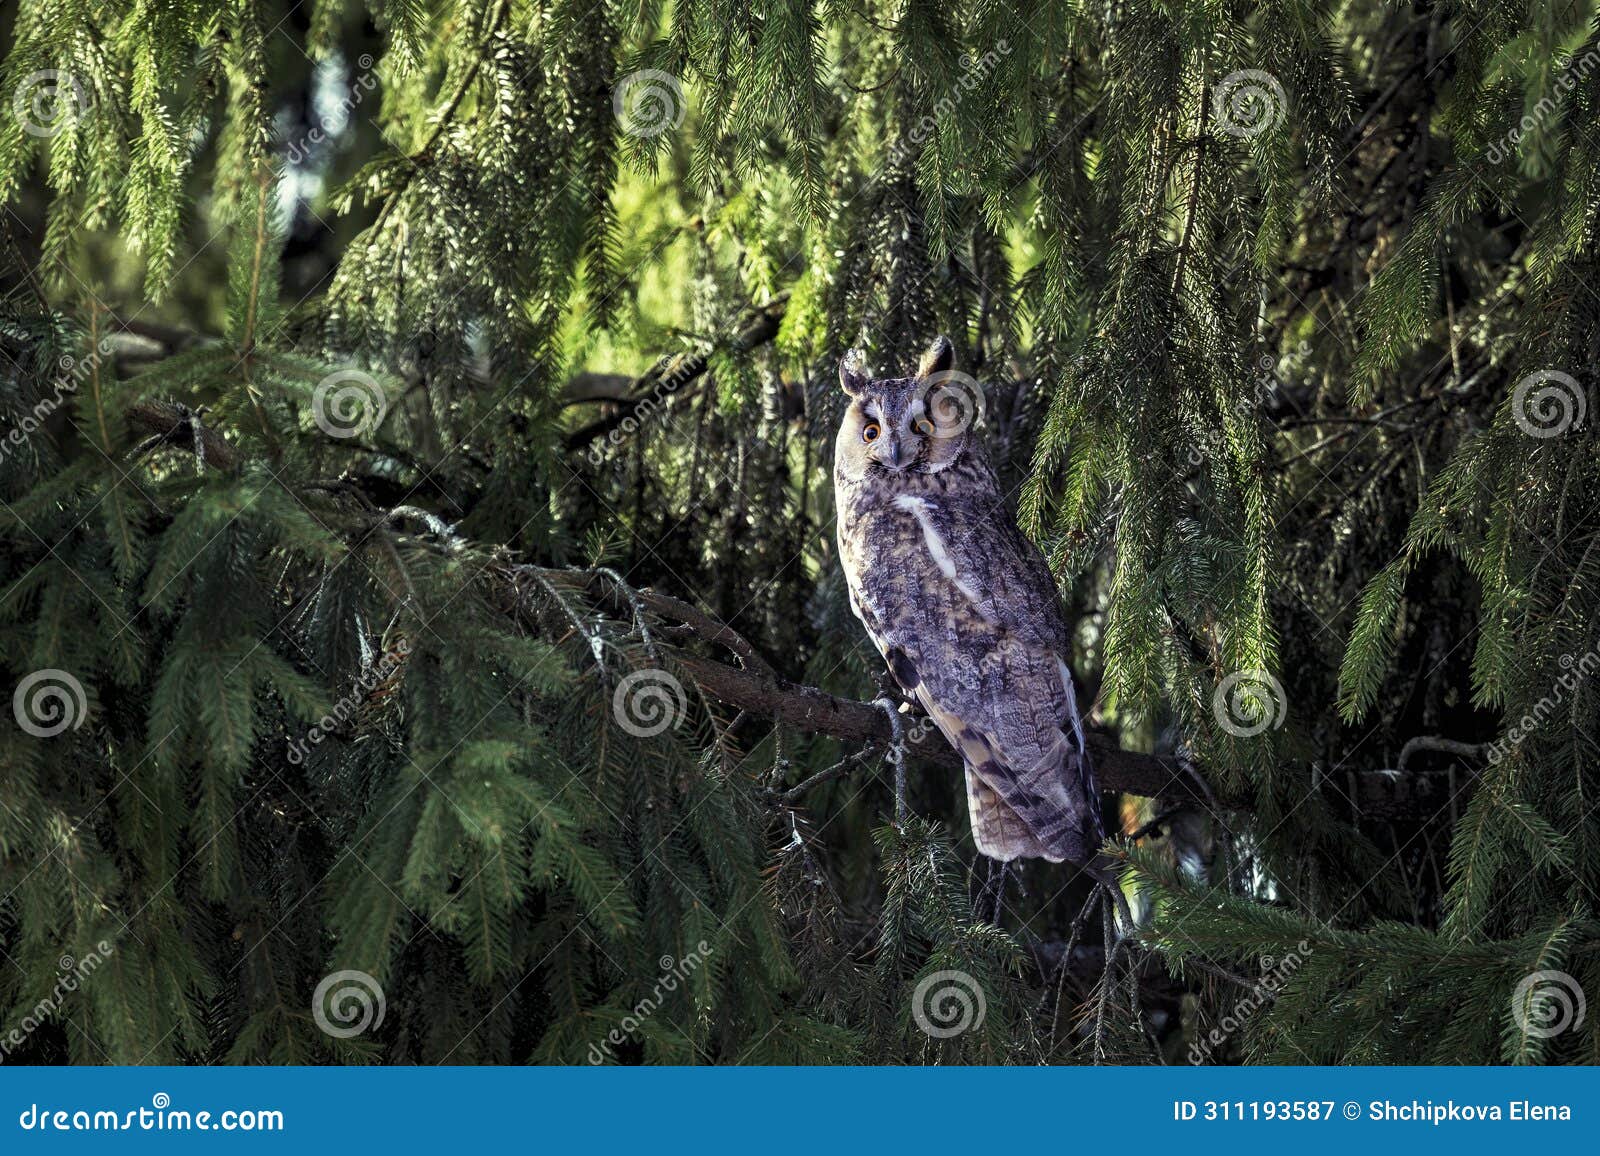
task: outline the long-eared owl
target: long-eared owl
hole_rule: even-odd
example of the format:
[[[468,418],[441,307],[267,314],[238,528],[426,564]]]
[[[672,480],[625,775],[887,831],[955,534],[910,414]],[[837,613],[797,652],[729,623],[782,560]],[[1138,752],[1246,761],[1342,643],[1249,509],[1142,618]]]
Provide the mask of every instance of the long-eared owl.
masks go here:
[[[1001,861],[1030,857],[1092,865],[1104,839],[1099,803],[1069,670],[1069,635],[1058,606],[1058,592],[1044,558],[1014,523],[975,428],[982,395],[971,378],[952,372],[953,346],[940,336],[910,377],[872,378],[859,368],[853,352],[840,363],[840,381],[849,401],[836,441],[834,470],[838,543],[852,606],[903,691],[917,699],[963,760],[972,832],[979,852]]]

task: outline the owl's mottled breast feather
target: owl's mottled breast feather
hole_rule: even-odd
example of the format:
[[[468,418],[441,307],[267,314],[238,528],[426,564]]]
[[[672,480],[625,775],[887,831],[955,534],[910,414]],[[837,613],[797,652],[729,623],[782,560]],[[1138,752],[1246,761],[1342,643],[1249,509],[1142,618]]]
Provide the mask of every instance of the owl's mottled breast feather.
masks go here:
[[[944,635],[955,644],[973,633],[994,643],[1004,640],[1065,655],[1069,640],[1058,610],[1056,588],[1042,556],[1016,527],[999,492],[994,473],[977,452],[970,451],[948,469],[934,474],[911,474],[879,479],[870,475],[859,484],[839,487],[839,542],[842,560],[858,615],[872,634],[899,624]]]
[[[1101,837],[1092,781],[1066,659],[1070,646],[1054,583],[1042,556],[1013,523],[990,466],[974,451],[939,473],[868,473],[858,480],[836,479],[840,550],[854,609],[902,688],[917,698],[966,764],[969,808],[979,849],[1000,859],[1028,856],[1087,861]]]

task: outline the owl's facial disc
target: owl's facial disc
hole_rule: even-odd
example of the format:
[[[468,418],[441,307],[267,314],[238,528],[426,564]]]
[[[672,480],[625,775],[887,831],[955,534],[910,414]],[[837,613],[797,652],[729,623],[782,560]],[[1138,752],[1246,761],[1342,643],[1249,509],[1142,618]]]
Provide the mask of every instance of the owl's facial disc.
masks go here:
[[[981,410],[981,401],[970,397],[976,383],[950,371],[954,353],[948,340],[941,338],[930,348],[912,377],[874,378],[853,352],[840,363],[840,386],[850,400],[836,446],[836,469],[843,478],[887,477],[941,472],[958,462],[969,443],[968,428]]]
[[[852,410],[846,426],[856,432],[854,447],[868,473],[890,474],[938,472],[953,463],[960,453],[962,438],[945,437],[926,403],[915,379],[882,379],[873,381]]]

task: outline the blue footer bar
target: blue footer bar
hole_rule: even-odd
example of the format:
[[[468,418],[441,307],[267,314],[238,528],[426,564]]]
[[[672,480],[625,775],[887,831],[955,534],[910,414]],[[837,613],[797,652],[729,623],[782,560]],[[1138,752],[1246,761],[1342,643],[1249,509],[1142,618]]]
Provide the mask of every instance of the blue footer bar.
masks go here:
[[[1300,1152],[1396,1151],[1441,1137],[1465,1146],[1588,1141],[1600,1139],[1600,1082],[1593,1068],[1142,1068],[520,1069],[498,1068],[6,1068],[0,1068],[0,1153],[98,1145],[104,1150],[240,1146],[314,1153],[393,1143],[405,1150],[487,1139],[534,1151],[579,1147],[595,1152],[813,1154],[891,1144],[891,1151],[941,1151],[965,1145],[1038,1145],[1040,1151],[1150,1149],[1169,1140],[1195,1152],[1287,1140]]]

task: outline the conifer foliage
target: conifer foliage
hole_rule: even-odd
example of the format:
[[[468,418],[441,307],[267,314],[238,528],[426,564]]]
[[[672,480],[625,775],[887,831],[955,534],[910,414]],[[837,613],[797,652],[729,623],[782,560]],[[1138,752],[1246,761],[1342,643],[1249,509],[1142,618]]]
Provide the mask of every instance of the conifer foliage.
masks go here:
[[[1109,3],[894,0],[6,0],[0,102],[0,690],[0,1059],[81,1063],[1594,1062],[1600,1041],[1585,993],[1600,997],[1600,452],[1600,27],[1594,2]],[[843,709],[879,700],[878,662],[850,617],[832,540],[831,449],[844,349],[897,372],[940,332],[985,388],[984,428],[1023,525],[1045,550],[1075,621],[1075,667],[1102,739],[1173,770],[1167,788],[1107,804],[1129,867],[1114,898],[1060,864],[999,871],[973,852],[958,778],[890,699],[870,735]]]

